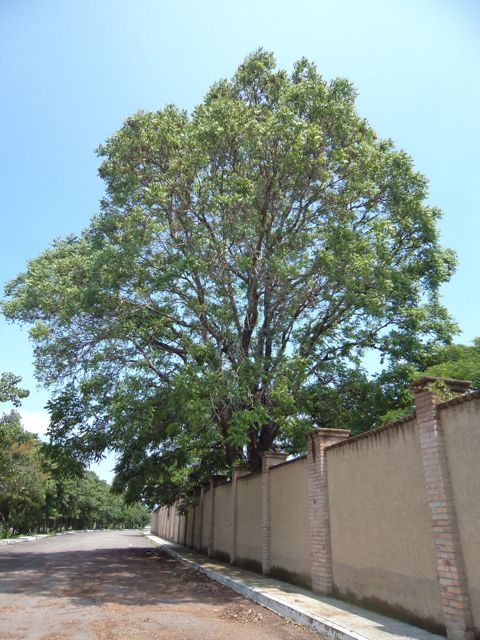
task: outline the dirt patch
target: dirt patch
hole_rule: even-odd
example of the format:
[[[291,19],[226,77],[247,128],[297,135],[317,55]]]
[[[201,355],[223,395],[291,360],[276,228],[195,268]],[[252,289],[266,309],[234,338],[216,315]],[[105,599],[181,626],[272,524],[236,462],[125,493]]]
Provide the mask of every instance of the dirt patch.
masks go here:
[[[220,615],[221,620],[222,619],[240,623],[256,623],[263,622],[263,612],[260,612],[250,604],[240,604],[240,605],[224,609]]]

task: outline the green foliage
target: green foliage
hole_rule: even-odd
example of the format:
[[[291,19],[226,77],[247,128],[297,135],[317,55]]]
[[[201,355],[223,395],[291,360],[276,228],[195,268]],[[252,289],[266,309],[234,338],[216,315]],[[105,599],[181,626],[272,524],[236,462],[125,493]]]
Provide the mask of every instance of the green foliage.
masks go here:
[[[439,245],[436,223],[441,212],[427,205],[427,181],[414,167],[410,156],[379,137],[355,109],[355,90],[347,80],[324,81],[312,63],[302,58],[290,73],[276,69],[273,55],[259,50],[246,59],[231,80],[216,83],[191,115],[171,105],[153,113],[135,113],[98,151],[106,190],[100,212],[82,234],[61,240],[29,263],[27,271],[8,284],[3,309],[7,317],[30,324],[39,379],[53,388],[51,438],[54,446],[83,463],[109,447],[121,452],[116,486],[154,502],[171,499],[172,494],[242,458],[258,469],[261,453],[282,444],[294,451],[304,447],[303,435],[332,396],[336,380],[346,392],[351,406],[336,407],[350,415],[363,402],[357,392],[367,386],[361,375],[351,373],[367,349],[376,349],[386,361],[407,362],[450,336],[455,327],[438,301],[437,288],[450,277],[455,263],[453,254]],[[323,420],[336,424],[340,415],[332,410]]]
[[[105,481],[101,480],[92,471],[87,471],[82,478],[62,478],[50,479],[47,489],[46,503],[42,513],[45,525],[50,529],[73,529],[143,527],[149,520],[149,513],[145,507],[138,503],[129,505],[124,501],[123,496],[113,494],[110,487]]]
[[[376,424],[385,424],[414,413],[414,401],[413,394],[406,388],[408,383],[420,377],[427,376],[465,380],[471,380],[471,389],[480,389],[480,338],[475,338],[472,345],[453,344],[439,345],[427,355],[426,353],[422,360],[424,368],[408,366],[401,376],[393,379],[392,395],[385,395],[383,403],[375,406]],[[429,389],[443,401],[448,401],[457,395],[452,392],[446,384],[440,381],[429,384]],[[384,412],[387,406],[388,410]]]
[[[304,388],[302,405],[305,412],[316,426],[349,429],[353,435],[357,434],[398,418],[411,411],[413,396],[407,387],[414,373],[414,366],[404,363],[398,363],[373,376],[361,368],[339,367],[332,368],[331,376],[313,382]]]
[[[21,399],[25,398],[29,395],[29,391],[23,389],[18,386],[22,378],[11,373],[7,372],[0,374],[0,402],[10,402],[17,408],[21,403]]]
[[[36,436],[24,430],[17,412],[13,411],[0,417],[0,531],[4,535],[14,532],[48,531],[62,529],[75,529],[109,527],[142,527],[149,521],[149,512],[141,503],[127,504],[122,495],[114,495],[107,483],[99,479],[93,472],[85,471],[81,477],[74,478],[59,474],[45,453],[45,448]]]
[[[480,338],[475,338],[472,345],[451,344],[444,346],[438,350],[435,363],[425,369],[422,375],[468,380],[472,381],[472,389],[480,389]]]
[[[16,411],[12,411],[0,417],[0,523],[3,531],[8,531],[9,527],[26,519],[30,513],[41,507],[44,497],[45,474],[42,467],[42,462],[37,437],[23,430],[19,415]]]

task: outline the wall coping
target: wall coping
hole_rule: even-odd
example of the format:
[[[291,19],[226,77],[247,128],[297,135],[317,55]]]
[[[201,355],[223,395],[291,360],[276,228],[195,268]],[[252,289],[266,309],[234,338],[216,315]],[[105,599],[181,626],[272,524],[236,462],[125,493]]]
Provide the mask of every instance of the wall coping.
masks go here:
[[[231,479],[229,478],[224,479],[226,480],[219,481],[216,485],[216,487],[223,486],[227,484],[231,484]]]
[[[348,438],[342,441],[335,443],[331,445],[326,448],[327,451],[334,448],[347,445],[355,441],[366,438],[374,436],[381,432],[398,427],[404,424],[414,421],[416,418],[416,413],[414,412],[395,421],[370,430]]]
[[[276,465],[269,470],[273,471],[281,467],[305,460],[307,459],[307,454],[303,454],[291,460],[287,460],[283,462]]]
[[[317,435],[332,436],[342,436],[348,431],[347,429],[329,428],[317,427],[306,433],[307,440],[312,438]]]
[[[433,376],[422,376],[414,381],[408,386],[413,393],[417,393],[421,392],[432,383],[440,382],[449,387],[452,391],[465,394],[472,383],[470,380],[466,380]]]
[[[243,475],[237,478],[237,481],[246,480],[244,479],[249,479],[255,476],[260,476],[262,475],[262,471],[253,471],[253,472],[246,474]]]

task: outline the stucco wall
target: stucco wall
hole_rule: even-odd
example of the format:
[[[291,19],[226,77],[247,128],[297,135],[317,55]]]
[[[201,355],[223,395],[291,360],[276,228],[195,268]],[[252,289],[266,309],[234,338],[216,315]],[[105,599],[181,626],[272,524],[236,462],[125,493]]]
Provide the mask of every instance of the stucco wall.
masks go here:
[[[271,559],[272,575],[308,586],[311,582],[310,561],[310,542],[308,502],[307,466],[306,459],[302,459],[275,467],[270,470],[271,478]]]
[[[471,601],[476,632],[480,637],[480,399],[451,406],[439,410],[439,415],[444,435],[453,494],[457,517],[461,546],[463,551],[467,581]]]
[[[238,483],[238,504],[237,539],[237,564],[242,565],[250,569],[261,570],[261,511],[262,507],[261,486],[261,473],[251,474],[239,478]]]
[[[215,488],[215,521],[214,540],[213,544],[214,548],[214,554],[224,560],[229,559],[231,548],[231,486],[228,482]]]
[[[178,523],[177,534],[177,542],[182,545],[185,544],[185,516],[182,514],[177,516]]]
[[[178,542],[179,520],[179,515],[176,508],[176,505],[171,505],[169,508],[170,523],[169,530],[169,538],[175,542]]]
[[[157,521],[158,525],[157,524],[158,528],[157,530],[159,535],[164,537],[164,523],[166,514],[166,510],[167,509],[163,508],[161,509],[160,509]]]
[[[165,510],[163,522],[163,527],[164,535],[168,540],[170,533],[169,529],[170,519],[169,515],[170,511],[168,506]]]
[[[165,513],[164,523],[163,527],[165,534],[165,536],[168,540],[170,537],[170,528],[171,522],[170,507],[167,507]]]
[[[177,543],[179,518],[175,505],[170,506],[171,512],[171,538]]]
[[[426,498],[422,463],[415,419],[326,450],[329,494],[334,585],[338,594],[393,613],[435,625],[442,620],[440,596],[437,579],[436,560],[432,538],[430,514]]]

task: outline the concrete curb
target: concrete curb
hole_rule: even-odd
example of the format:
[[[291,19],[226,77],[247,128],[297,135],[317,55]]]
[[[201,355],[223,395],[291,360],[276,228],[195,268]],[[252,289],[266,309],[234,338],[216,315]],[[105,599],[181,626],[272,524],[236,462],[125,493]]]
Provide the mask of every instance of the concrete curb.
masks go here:
[[[32,541],[40,539],[47,537],[50,537],[49,534],[37,534],[39,535],[26,536],[22,536],[18,538],[8,539],[8,538],[0,540],[0,546],[4,546],[9,545]]]
[[[250,586],[241,581],[205,567],[184,557],[174,549],[174,545],[152,534],[146,533],[144,535],[152,542],[163,549],[167,553],[187,566],[191,567],[206,575],[211,579],[231,589],[282,616],[296,623],[314,630],[320,633],[329,640],[369,640],[368,637],[344,626],[330,620],[310,614],[286,601],[267,593],[261,589]]]

